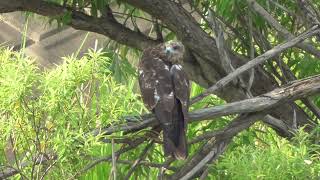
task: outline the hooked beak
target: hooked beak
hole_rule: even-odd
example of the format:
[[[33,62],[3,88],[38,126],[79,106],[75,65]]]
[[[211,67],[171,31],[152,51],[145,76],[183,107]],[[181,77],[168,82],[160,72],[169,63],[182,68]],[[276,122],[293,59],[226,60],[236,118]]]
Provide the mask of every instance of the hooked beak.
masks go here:
[[[172,48],[170,47],[166,47],[165,52],[168,56],[170,53],[172,53]]]

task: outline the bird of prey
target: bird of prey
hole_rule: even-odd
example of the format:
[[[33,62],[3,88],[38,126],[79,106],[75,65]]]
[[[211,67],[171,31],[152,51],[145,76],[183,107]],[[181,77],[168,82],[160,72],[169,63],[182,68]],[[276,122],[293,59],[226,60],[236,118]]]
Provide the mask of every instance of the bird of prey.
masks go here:
[[[165,156],[171,156],[177,159],[184,159],[188,156],[186,134],[190,89],[189,81],[181,65],[185,49],[182,42],[172,41],[144,50],[143,55],[139,64],[139,82],[142,98],[146,107],[155,114],[156,118],[159,122],[160,126],[163,131],[163,147]]]

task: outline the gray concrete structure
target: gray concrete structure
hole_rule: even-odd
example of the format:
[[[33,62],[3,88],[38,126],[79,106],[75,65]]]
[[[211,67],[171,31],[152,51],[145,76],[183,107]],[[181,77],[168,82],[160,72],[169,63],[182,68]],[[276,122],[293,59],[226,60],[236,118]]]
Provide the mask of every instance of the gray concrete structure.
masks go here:
[[[28,18],[28,22],[26,27],[26,17],[20,12],[15,12],[13,13],[1,14],[0,21],[0,44],[11,47],[15,50],[19,50],[22,46],[24,34],[26,34],[25,52],[27,55],[35,58],[41,67],[51,68],[62,61],[61,57],[67,56],[77,52],[83,42],[83,45],[78,56],[82,56],[89,48],[93,48],[98,40],[98,48],[102,48],[107,38],[104,36],[94,33],[90,33],[73,29],[69,27],[59,27],[54,23],[49,26],[47,19],[41,16],[33,15]]]

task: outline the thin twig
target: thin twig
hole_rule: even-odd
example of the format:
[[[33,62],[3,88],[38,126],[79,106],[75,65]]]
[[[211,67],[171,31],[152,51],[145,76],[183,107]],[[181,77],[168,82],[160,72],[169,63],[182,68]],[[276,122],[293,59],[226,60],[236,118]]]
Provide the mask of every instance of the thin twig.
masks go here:
[[[254,59],[254,52],[255,54],[254,46],[253,31],[253,27],[252,16],[250,12],[250,10],[248,15],[249,23],[249,31],[250,47],[250,59]],[[251,92],[251,88],[254,80],[254,74],[255,70],[253,69],[251,69],[250,77],[249,80],[246,91],[247,91],[248,95],[251,96],[252,96]]]
[[[277,2],[276,2],[273,0],[267,0],[270,2],[280,9],[284,11],[285,12],[286,12],[291,16],[296,17],[296,14],[291,11],[282,5]]]
[[[48,173],[51,168],[55,166],[54,165],[58,162],[58,159],[57,159],[47,167],[45,171],[42,175],[40,179],[41,180],[43,180]]]
[[[164,179],[165,173],[166,170],[169,169],[170,164],[174,161],[175,161],[175,159],[171,157],[170,157],[162,164],[164,165],[160,168],[158,176],[158,178],[156,179],[160,180]]]
[[[209,173],[208,167],[206,167],[206,168],[200,177],[199,180],[206,180]]]
[[[78,177],[85,172],[99,164],[103,162],[112,160],[112,155],[110,156],[102,157],[97,159],[92,162],[91,162],[88,164],[82,169],[78,172],[72,177],[69,179],[74,179]],[[133,143],[133,144],[126,147],[115,152],[114,155],[117,156],[121,155],[122,154],[135,148],[144,142],[147,139],[140,139]]]
[[[153,145],[154,143],[154,141],[151,141],[144,149],[141,153],[138,159],[134,161],[133,165],[132,165],[127,174],[124,178],[125,180],[129,180],[132,174],[141,161],[146,157],[148,152]]]
[[[155,163],[147,161],[143,161],[143,160],[139,162],[138,165],[140,165],[156,168],[162,168],[166,165],[163,164]],[[122,164],[124,164],[133,165],[135,162],[127,160],[117,160],[117,163]],[[177,171],[177,168],[175,167],[166,167],[166,169],[173,171]]]
[[[19,173],[23,178],[28,179],[25,175],[21,173],[22,169],[28,167],[34,163],[34,162],[37,164],[35,165],[40,165],[52,160],[57,160],[57,156],[51,155],[46,155],[42,154],[35,157],[33,158],[37,160],[36,161],[34,159],[31,163],[29,162],[24,162],[20,164],[21,169],[18,169],[11,167],[8,168],[0,171],[0,179],[6,179],[15,175]]]
[[[115,150],[115,146],[114,148],[115,144],[113,138],[112,141],[112,167],[111,172],[112,172],[111,174],[113,178],[113,180],[116,180],[117,178],[117,176],[116,173],[117,175],[116,171],[117,167],[116,169],[116,161]]]

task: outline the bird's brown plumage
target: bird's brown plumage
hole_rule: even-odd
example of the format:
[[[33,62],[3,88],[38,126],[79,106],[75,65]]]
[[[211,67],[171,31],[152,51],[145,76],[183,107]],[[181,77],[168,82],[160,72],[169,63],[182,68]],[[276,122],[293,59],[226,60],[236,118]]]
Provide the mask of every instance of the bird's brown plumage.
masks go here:
[[[190,92],[189,87],[189,81],[181,65],[184,51],[184,46],[179,42],[169,42],[171,43],[161,44],[155,47],[149,48],[144,51],[142,58],[139,64],[139,83],[142,96],[146,107],[154,113],[163,131],[164,152],[166,156],[171,155],[178,159],[185,159],[188,153],[187,151],[186,132],[188,115],[189,97]]]

